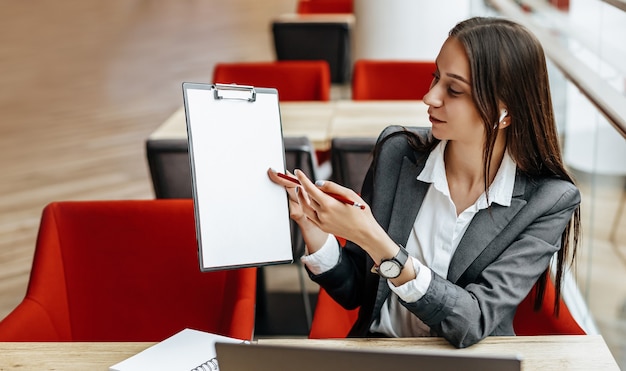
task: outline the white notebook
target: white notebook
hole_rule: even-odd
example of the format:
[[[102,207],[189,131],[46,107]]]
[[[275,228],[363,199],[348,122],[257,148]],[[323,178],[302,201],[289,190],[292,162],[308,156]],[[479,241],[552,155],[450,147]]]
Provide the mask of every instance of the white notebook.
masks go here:
[[[219,370],[216,358],[215,343],[246,343],[247,341],[191,329],[185,329],[180,332],[121,362],[110,367],[108,371],[181,371],[204,370]]]

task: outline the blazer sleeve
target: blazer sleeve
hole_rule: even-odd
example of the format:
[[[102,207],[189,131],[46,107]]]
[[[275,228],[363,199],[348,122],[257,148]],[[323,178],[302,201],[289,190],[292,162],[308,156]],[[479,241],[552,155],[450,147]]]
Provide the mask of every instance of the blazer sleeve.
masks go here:
[[[512,321],[517,307],[526,296],[538,278],[548,267],[550,260],[560,247],[561,236],[580,200],[580,193],[572,183],[554,179],[545,179],[527,190],[524,196],[527,200],[526,204],[494,239],[490,244],[500,244],[504,246],[503,251],[479,273],[475,280],[462,287],[442,277],[435,274],[425,295],[415,303],[401,303],[429,326],[434,333],[445,338],[453,345],[460,348],[469,346],[490,335],[513,335]],[[470,224],[470,228],[477,228]]]
[[[310,278],[324,288],[335,301],[347,309],[353,309],[361,306],[367,301],[370,305],[375,298],[379,276],[370,272],[373,263],[367,254],[357,245],[347,240],[345,247],[341,249],[340,259],[337,265],[330,270],[319,275],[314,275],[309,272]],[[395,140],[387,140],[392,134],[406,130],[403,126],[388,126],[380,135],[377,141],[377,148],[385,140],[384,151],[393,154],[394,159],[386,159],[385,167],[390,166],[400,166],[403,156],[415,157],[415,155],[405,139],[399,137]],[[374,186],[374,171],[377,161],[376,157],[367,172],[362,189],[361,196],[368,205],[373,206]],[[386,230],[388,222],[384,215],[388,215],[388,210],[381,211],[372,209],[377,220]],[[376,193],[378,203],[390,208],[392,203],[380,198],[388,197],[392,200],[393,196],[384,191]],[[409,128],[420,135],[425,136],[431,131],[423,128]]]

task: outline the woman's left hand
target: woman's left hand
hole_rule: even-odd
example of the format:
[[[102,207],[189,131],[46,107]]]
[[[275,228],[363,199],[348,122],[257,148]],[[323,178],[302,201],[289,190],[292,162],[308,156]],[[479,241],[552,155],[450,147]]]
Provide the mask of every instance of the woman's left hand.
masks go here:
[[[368,234],[380,227],[373,216],[369,207],[358,194],[348,188],[339,185],[331,181],[319,181],[314,184],[300,171],[296,169],[295,174],[301,184],[297,193],[303,213],[322,230],[332,234],[352,241],[363,246],[367,242]],[[351,205],[338,200],[328,194],[334,194],[342,196],[364,206],[364,208]]]

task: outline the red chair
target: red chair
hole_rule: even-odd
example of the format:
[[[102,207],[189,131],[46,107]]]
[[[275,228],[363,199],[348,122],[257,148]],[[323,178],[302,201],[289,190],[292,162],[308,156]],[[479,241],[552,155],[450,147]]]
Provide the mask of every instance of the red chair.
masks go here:
[[[215,67],[213,73],[213,82],[226,84],[235,83],[241,85],[250,85],[277,89],[280,101],[328,101],[330,97],[330,71],[328,62],[319,60],[320,61],[282,61],[264,62],[218,63]]]
[[[252,268],[202,273],[199,267],[192,200],[180,200],[86,201],[50,203],[43,211],[27,293],[23,300],[0,324],[0,341],[161,341],[186,327],[242,339],[251,339],[254,333],[256,269]]]
[[[309,334],[309,339],[341,338],[345,338],[356,321],[358,314],[358,309],[349,310],[345,309],[332,299],[326,291],[320,287],[318,295],[317,302]]]
[[[345,13],[353,13],[353,0],[299,0],[297,4],[297,14],[322,14]]]
[[[421,100],[425,94],[429,91],[436,65],[434,61],[402,61],[380,60],[357,60],[353,67],[352,90],[352,100]]]
[[[548,279],[541,308],[537,311],[534,310],[534,298],[536,287],[535,285],[527,297],[522,301],[518,307],[513,323],[515,331],[517,335],[585,335],[586,333],[573,317],[563,299],[561,297],[558,317],[554,317],[554,305],[556,293],[555,287],[552,280]]]
[[[534,288],[518,307],[513,323],[516,334],[521,336],[542,335],[585,335],[586,333],[572,316],[564,302],[561,299],[559,317],[554,317],[553,312],[553,306],[555,295],[555,287],[551,280],[548,280],[545,295],[541,309],[536,312],[533,307]],[[358,309],[346,310],[333,300],[324,289],[320,288],[316,307],[309,336],[313,339],[334,338],[345,338],[356,321],[358,314]]]
[[[299,60],[295,61],[247,62],[220,63],[215,66],[213,76],[213,82],[218,83],[246,85],[273,88],[277,88],[280,101],[330,101],[330,68],[328,62],[320,60],[311,60],[307,61]],[[317,151],[316,155],[318,164],[328,161],[330,155],[329,151]]]

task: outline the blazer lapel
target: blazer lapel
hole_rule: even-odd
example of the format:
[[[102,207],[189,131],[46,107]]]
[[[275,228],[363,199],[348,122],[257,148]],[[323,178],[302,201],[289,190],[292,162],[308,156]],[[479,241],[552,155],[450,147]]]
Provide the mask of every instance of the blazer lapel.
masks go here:
[[[526,185],[526,178],[517,172],[511,203],[510,207],[506,207],[496,204],[492,204],[491,208],[480,210],[474,217],[461,240],[451,260],[448,273],[448,280],[452,282],[457,282],[462,275],[485,249],[489,246],[516,215],[522,207],[526,204],[526,200],[522,198]],[[494,255],[499,255],[500,251],[494,251]]]
[[[390,213],[390,221],[388,231],[389,236],[395,241],[405,246],[418,213],[420,207],[429,188],[430,184],[419,181],[416,178],[423,169],[424,161],[416,165],[406,157],[404,157],[401,167],[395,194],[396,194]],[[380,308],[388,296],[390,290],[385,278],[379,277],[378,290],[374,307],[374,313],[378,313]]]
[[[402,164],[396,191],[396,195],[391,212],[388,233],[393,240],[405,246],[418,213],[430,185],[429,183],[422,182],[416,179],[420,172],[423,170],[424,164],[416,165],[406,157],[404,157]]]

